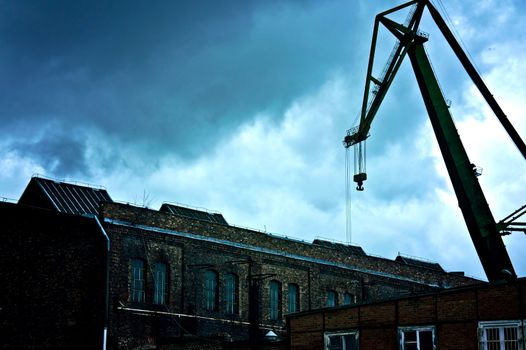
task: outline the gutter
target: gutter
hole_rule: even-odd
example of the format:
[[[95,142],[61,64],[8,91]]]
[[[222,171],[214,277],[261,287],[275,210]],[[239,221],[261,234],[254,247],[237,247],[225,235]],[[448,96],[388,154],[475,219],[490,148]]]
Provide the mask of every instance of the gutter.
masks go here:
[[[109,321],[109,271],[110,241],[109,237],[100,222],[97,216],[93,214],[83,214],[83,216],[94,219],[101,231],[106,241],[106,247],[105,262],[106,266],[105,271],[105,284],[104,288],[105,292],[104,318],[103,337],[102,350],[107,350],[107,341]]]

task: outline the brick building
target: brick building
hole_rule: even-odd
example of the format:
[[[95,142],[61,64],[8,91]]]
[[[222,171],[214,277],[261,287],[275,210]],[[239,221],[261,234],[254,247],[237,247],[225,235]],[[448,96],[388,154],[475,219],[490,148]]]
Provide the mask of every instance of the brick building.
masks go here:
[[[3,247],[2,256],[8,261],[29,246],[36,251],[38,247],[32,237],[39,234],[40,226],[33,218],[35,211],[56,219],[49,227],[58,226],[64,233],[76,231],[71,235],[63,234],[58,243],[56,239],[46,242],[51,248],[54,244],[76,246],[67,257],[60,257],[60,249],[56,253],[74,272],[79,264],[78,273],[70,278],[79,283],[66,282],[68,278],[53,279],[55,266],[50,266],[47,274],[31,269],[31,258],[19,264],[8,263],[1,277],[11,290],[20,287],[9,282],[14,275],[32,279],[36,285],[43,277],[55,283],[50,289],[49,302],[60,304],[62,299],[51,292],[61,289],[75,294],[81,290],[98,302],[89,309],[99,317],[107,312],[105,304],[100,302],[101,289],[108,302],[108,315],[106,324],[97,317],[92,334],[104,334],[107,326],[107,346],[112,349],[164,348],[245,348],[250,344],[255,347],[285,347],[286,332],[285,315],[328,307],[368,303],[426,292],[481,283],[457,273],[447,273],[439,265],[404,257],[391,260],[368,255],[359,247],[318,240],[309,243],[230,225],[221,214],[166,203],[156,210],[116,202],[102,189],[33,177],[17,204],[4,204],[0,210],[17,212],[17,217],[3,233],[10,240],[19,240],[16,250]],[[84,245],[96,238],[100,240],[107,235],[110,245],[107,260],[103,243],[95,252],[83,249]],[[68,229],[61,224],[61,217],[90,223],[92,230]],[[87,310],[84,299],[78,299],[78,304],[64,305],[68,312],[81,314]],[[96,270],[99,277],[108,275],[108,283],[92,283],[91,274]],[[6,324],[14,323],[20,315],[8,314]],[[26,221],[28,227],[18,228],[18,221]],[[278,337],[264,337],[270,330]],[[92,267],[93,271],[85,271],[82,266]],[[41,312],[30,308],[25,313]],[[68,344],[77,348],[83,344]]]
[[[465,350],[509,350],[525,350],[524,338],[526,329],[526,279],[522,278],[510,283],[505,282],[457,288],[387,301],[305,312],[288,317],[289,347],[294,350],[337,349],[345,350],[354,349],[373,349],[396,350],[418,349]]]

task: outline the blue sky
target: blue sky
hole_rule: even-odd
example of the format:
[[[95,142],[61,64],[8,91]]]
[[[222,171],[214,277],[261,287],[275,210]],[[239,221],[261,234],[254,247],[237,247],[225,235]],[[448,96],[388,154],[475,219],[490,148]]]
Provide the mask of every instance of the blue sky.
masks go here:
[[[359,111],[375,15],[400,3],[389,1],[253,1],[126,1],[21,1],[0,3],[0,113],[2,138],[0,142],[0,196],[17,199],[33,174],[106,186],[113,199],[158,208],[162,202],[175,202],[221,211],[230,223],[310,241],[318,236],[346,242],[343,137]],[[479,277],[484,276],[452,192],[409,62],[404,63],[373,124],[368,146],[366,191],[352,194],[352,241],[370,253],[393,259],[399,252],[440,262],[448,272],[462,270]],[[471,160],[485,170],[480,180],[497,220],[524,204],[525,162],[511,144],[426,15],[420,28],[431,34],[427,48]],[[526,35],[523,28],[526,17],[526,8],[520,0],[442,1],[453,24],[491,90],[520,133],[526,135],[525,115]],[[519,234],[505,239],[519,276],[526,275],[526,236]],[[387,51],[393,46],[390,37],[381,40]]]

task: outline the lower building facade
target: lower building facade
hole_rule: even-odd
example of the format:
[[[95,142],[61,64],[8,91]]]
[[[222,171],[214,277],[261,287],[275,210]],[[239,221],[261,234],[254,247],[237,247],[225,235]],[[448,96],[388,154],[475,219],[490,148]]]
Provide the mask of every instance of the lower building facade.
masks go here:
[[[307,312],[288,316],[288,347],[295,350],[334,349],[347,350],[351,349],[420,350],[461,350],[524,350],[526,330],[526,279],[522,278],[516,281],[459,288],[381,302]]]

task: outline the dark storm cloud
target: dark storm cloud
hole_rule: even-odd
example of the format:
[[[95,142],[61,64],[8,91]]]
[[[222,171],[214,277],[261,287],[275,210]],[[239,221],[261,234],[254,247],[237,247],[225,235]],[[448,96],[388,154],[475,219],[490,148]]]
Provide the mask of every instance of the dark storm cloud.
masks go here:
[[[243,121],[264,110],[277,117],[296,97],[318,87],[334,69],[349,68],[353,29],[349,19],[353,11],[348,2],[187,1],[128,1],[124,2],[82,1],[23,1],[2,5],[0,24],[0,95],[2,130],[9,130],[10,136],[19,139],[30,138],[47,124],[50,118],[58,122],[66,129],[94,128],[121,142],[140,144],[147,155],[169,152],[184,157],[193,156],[210,147],[222,136],[229,133]]]
[[[49,128],[41,136],[34,140],[26,140],[13,142],[10,147],[20,158],[30,158],[36,161],[51,173],[61,174],[89,176],[89,167],[86,162],[85,145],[85,140],[80,135],[62,130]]]

